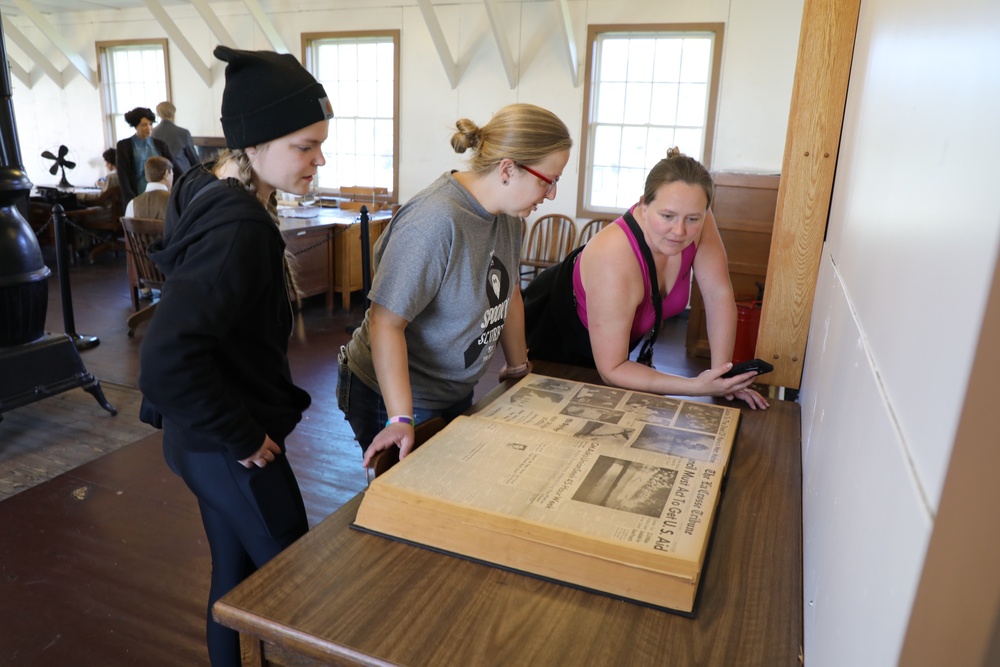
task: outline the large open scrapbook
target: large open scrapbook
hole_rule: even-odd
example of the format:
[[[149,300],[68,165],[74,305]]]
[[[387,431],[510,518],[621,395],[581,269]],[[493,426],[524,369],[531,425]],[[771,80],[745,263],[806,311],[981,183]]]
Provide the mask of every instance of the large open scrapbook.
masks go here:
[[[366,492],[354,523],[358,528],[499,566],[684,613],[693,611],[712,526],[740,416],[738,409],[530,374],[482,411],[456,420],[388,472],[375,479]]]

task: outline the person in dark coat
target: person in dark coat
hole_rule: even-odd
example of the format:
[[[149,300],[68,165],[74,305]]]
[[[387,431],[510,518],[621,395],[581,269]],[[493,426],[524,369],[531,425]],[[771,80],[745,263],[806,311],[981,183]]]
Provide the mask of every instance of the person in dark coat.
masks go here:
[[[156,121],[156,116],[149,108],[137,107],[124,114],[125,121],[136,130],[133,136],[118,141],[116,148],[116,165],[123,202],[122,209],[137,195],[145,191],[146,184],[144,166],[149,157],[158,156],[163,157],[174,163],[175,173],[179,173],[179,169],[167,144],[161,140],[151,136],[153,125]]]
[[[332,112],[322,85],[290,55],[263,51],[240,51],[219,45],[214,55],[227,63],[221,121],[228,148],[214,165],[189,169],[176,183],[168,204],[163,240],[152,245],[149,255],[166,276],[158,306],[141,347],[139,385],[145,400],[162,418],[164,457],[197,498],[212,557],[212,572],[207,614],[207,644],[212,667],[240,665],[239,636],[212,619],[212,604],[307,531],[308,522],[300,490],[285,453],[285,442],[310,404],[310,396],[292,381],[287,353],[293,323],[288,265],[276,213],[276,190],[305,195],[324,160],[322,149]]]

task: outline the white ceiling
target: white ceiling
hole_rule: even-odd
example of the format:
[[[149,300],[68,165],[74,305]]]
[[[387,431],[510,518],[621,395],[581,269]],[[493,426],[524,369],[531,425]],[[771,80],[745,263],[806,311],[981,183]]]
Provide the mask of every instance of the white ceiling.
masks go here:
[[[33,7],[44,14],[57,14],[69,12],[107,10],[138,8],[147,6],[144,0],[29,0]],[[5,16],[15,16],[23,14],[12,0],[0,0],[0,12]],[[183,0],[159,0],[160,4],[166,5],[179,4],[189,4]]]
[[[6,18],[25,13],[56,46],[72,67],[93,85],[97,86],[97,74],[84,57],[75,50],[51,23],[50,16],[75,12],[148,8],[169,37],[209,87],[212,82],[211,72],[163,8],[167,5],[187,5],[192,0],[42,0],[0,0],[0,13]],[[13,41],[25,54],[32,65],[8,57],[8,64],[13,75],[30,87],[37,76],[48,76],[62,88],[65,84],[64,69],[55,63],[14,25],[8,21],[4,30],[6,41]],[[459,72],[432,5],[443,0],[417,0],[453,90],[457,85]],[[503,29],[495,15],[494,0],[481,0],[486,7],[493,33],[511,90],[517,87],[517,68],[511,56]],[[558,32],[563,42],[573,80],[577,80],[579,64],[567,6],[568,0],[555,0],[562,10],[557,13],[560,24]],[[224,26],[205,3],[198,3],[199,10],[222,44],[231,44],[232,40]],[[287,47],[267,16],[258,11],[254,13],[256,21],[267,34],[275,50],[287,52]],[[516,0],[521,2],[552,1],[548,0]],[[330,5],[338,0],[327,0]]]

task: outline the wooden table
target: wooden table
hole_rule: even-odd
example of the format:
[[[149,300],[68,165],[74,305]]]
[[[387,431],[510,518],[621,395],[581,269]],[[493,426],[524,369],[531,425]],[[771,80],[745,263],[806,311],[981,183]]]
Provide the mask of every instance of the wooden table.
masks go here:
[[[350,529],[361,495],[353,499],[217,603],[213,611],[220,622],[243,633],[244,665],[304,665],[513,666],[694,665],[790,667],[799,665],[802,639],[800,408],[796,403],[775,400],[768,411],[744,410],[715,527],[694,619],[457,558]],[[593,371],[540,364],[536,372],[594,382]]]
[[[361,243],[359,217],[359,212],[326,207],[313,210],[317,213],[312,217],[279,217],[280,228],[293,258],[292,267],[299,296],[303,298],[326,293],[328,311],[332,312],[334,308],[334,296],[339,293],[342,308],[349,308],[351,292],[359,290],[364,286],[361,265]],[[369,252],[387,224],[391,214],[387,209],[370,214],[370,245]]]

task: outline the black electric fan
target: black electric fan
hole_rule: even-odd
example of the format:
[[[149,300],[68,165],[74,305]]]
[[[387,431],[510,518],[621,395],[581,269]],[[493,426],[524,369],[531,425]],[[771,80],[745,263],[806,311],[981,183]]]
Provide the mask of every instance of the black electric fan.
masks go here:
[[[70,150],[64,145],[60,145],[58,149],[58,155],[53,155],[48,149],[41,154],[41,157],[55,161],[49,170],[50,174],[55,175],[59,169],[62,169],[61,180],[59,184],[59,188],[69,188],[73,187],[66,178],[66,169],[72,169],[76,166],[75,162],[65,159]]]

